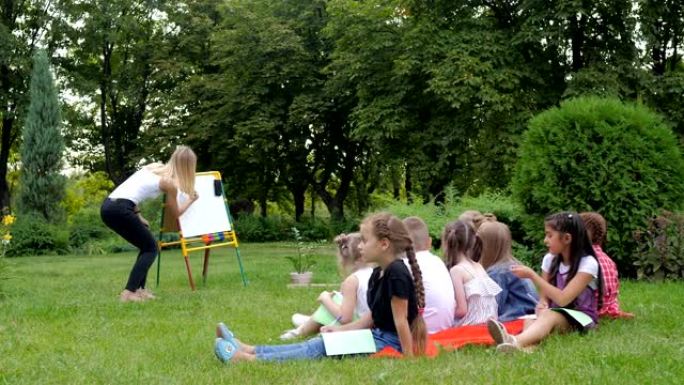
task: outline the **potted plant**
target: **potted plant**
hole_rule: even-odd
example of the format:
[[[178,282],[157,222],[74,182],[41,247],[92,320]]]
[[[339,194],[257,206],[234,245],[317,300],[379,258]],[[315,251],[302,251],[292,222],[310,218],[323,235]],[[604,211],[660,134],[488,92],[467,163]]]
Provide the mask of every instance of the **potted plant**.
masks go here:
[[[304,285],[308,285],[311,281],[312,277],[312,273],[309,269],[315,265],[315,261],[311,253],[313,248],[311,244],[306,244],[303,240],[299,231],[296,227],[292,227],[292,231],[296,242],[297,250],[297,256],[286,256],[287,259],[291,261],[295,271],[290,273],[291,281],[293,284]]]

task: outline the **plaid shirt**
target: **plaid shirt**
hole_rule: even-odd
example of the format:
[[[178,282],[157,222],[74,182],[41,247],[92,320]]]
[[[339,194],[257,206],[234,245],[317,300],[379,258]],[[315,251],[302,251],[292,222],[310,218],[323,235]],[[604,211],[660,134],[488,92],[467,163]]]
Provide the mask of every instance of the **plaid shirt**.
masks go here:
[[[599,316],[605,316],[616,317],[621,315],[622,313],[619,307],[618,299],[619,289],[618,271],[615,263],[602,249],[600,245],[596,244],[593,247],[600,266],[603,283],[603,304],[599,312]]]

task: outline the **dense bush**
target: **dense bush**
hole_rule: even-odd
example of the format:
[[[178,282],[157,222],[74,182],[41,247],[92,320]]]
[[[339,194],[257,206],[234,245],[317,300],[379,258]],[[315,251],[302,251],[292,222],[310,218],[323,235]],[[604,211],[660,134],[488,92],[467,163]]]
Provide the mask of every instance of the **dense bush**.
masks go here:
[[[434,239],[439,239],[443,228],[448,222],[456,220],[465,210],[475,210],[485,213],[493,213],[499,221],[507,224],[511,230],[514,240],[522,241],[524,237],[522,230],[522,213],[519,206],[509,196],[499,193],[485,193],[475,197],[458,197],[451,191],[447,191],[444,203],[436,203],[432,201],[424,203],[415,198],[411,204],[397,201],[390,202],[381,210],[390,212],[401,218],[412,216],[417,216],[423,219],[428,226],[430,234]]]
[[[73,248],[78,248],[91,240],[96,240],[105,238],[113,235],[114,233],[110,231],[102,221],[100,217],[99,208],[89,207],[81,210],[72,217],[69,227],[69,236],[70,246]]]
[[[69,231],[66,229],[57,225],[50,224],[43,218],[37,215],[29,214],[19,216],[12,230],[12,239],[7,252],[7,256],[20,256],[50,254],[54,253],[59,254],[63,254],[69,252]]]
[[[243,215],[234,222],[235,230],[240,241],[258,242],[284,241],[293,239],[291,233],[292,221],[279,216],[275,216],[263,217],[251,215]]]
[[[111,192],[114,187],[113,183],[109,180],[107,174],[103,172],[94,172],[86,174],[70,177],[67,181],[64,200],[61,203],[66,212],[68,222],[72,222],[74,216],[79,213],[82,209],[90,207],[95,207],[99,208],[105,197]]]
[[[570,100],[533,118],[524,137],[512,184],[512,190],[516,199],[521,203],[525,213],[524,225],[530,237],[542,238],[544,216],[560,210],[599,211],[608,221],[607,252],[617,261],[623,272],[634,274],[632,263],[637,248],[632,235],[645,219],[654,215],[660,208],[673,209],[680,207],[684,193],[684,163],[673,134],[660,117],[643,106],[623,103],[618,100],[589,97]]]
[[[300,222],[296,222],[292,219],[288,217],[278,216],[270,216],[265,218],[254,215],[247,215],[245,214],[234,220],[236,233],[240,241],[255,242],[288,241],[295,241],[292,230],[295,226],[300,234],[302,240],[306,242],[330,240],[336,235],[343,232],[347,233],[357,231],[359,222],[357,219],[350,219],[333,221],[326,218],[315,218],[305,217]]]
[[[660,279],[664,278],[675,279],[684,278],[684,214],[666,211],[647,221],[645,228],[635,231],[634,236],[638,246],[634,264],[637,266],[637,278]]]

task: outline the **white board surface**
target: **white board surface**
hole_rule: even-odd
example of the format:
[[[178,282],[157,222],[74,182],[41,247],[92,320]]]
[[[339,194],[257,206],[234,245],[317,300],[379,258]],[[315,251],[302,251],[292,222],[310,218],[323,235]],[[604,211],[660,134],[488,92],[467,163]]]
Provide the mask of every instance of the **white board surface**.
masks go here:
[[[186,238],[213,233],[228,231],[232,230],[225,204],[223,194],[216,196],[214,193],[214,181],[215,179],[213,175],[196,175],[195,189],[200,197],[179,217],[179,222],[183,237]],[[178,202],[181,203],[187,201],[188,197],[179,191]]]

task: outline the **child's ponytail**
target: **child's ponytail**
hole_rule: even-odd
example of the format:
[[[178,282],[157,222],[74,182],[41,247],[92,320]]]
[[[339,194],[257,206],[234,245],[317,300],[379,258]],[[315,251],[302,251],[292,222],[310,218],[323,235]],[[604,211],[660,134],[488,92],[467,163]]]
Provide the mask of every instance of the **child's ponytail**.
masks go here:
[[[427,328],[423,316],[423,311],[425,307],[425,292],[423,283],[422,274],[415,255],[414,247],[410,244],[405,251],[410,268],[413,277],[416,294],[416,298],[418,310],[418,314],[414,319],[410,326],[413,343],[413,353],[416,355],[420,355],[424,354],[427,343]]]

